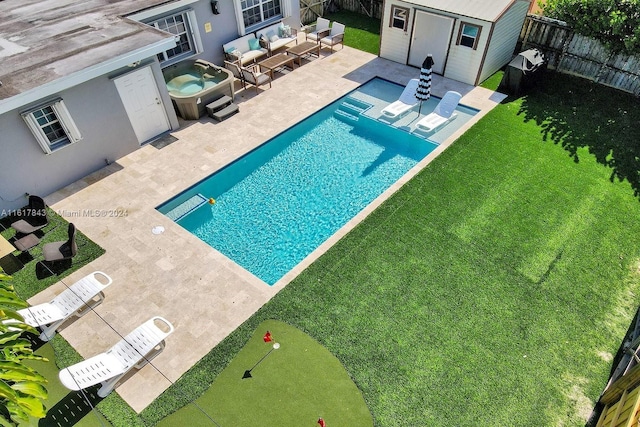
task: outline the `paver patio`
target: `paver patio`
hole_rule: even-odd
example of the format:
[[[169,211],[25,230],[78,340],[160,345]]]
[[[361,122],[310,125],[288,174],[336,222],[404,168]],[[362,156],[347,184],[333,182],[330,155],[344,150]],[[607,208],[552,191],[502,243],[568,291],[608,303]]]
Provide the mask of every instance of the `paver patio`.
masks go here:
[[[96,310],[66,327],[61,334],[85,358],[106,350],[149,317],[160,315],[172,322],[176,329],[162,354],[115,389],[137,412],[141,411],[211,349],[271,298],[307,266],[434,158],[462,133],[504,98],[501,94],[433,76],[433,95],[442,96],[448,89],[463,93],[462,103],[482,111],[469,122],[284,277],[273,286],[269,286],[155,210],[158,205],[373,77],[377,75],[402,84],[418,76],[420,70],[385,60],[364,52],[346,47],[331,54],[323,49],[321,56],[274,80],[273,87],[255,94],[253,88],[235,94],[241,112],[220,123],[205,117],[198,121],[186,121],[168,137],[175,141],[159,149],[150,143],[131,154],[45,198],[50,206],[106,250],[106,254],[64,280],[68,284],[96,269],[106,272],[115,280],[106,292],[106,299]],[[64,284],[58,283],[29,300],[33,304],[46,301],[62,290]],[[156,235],[150,230],[159,225],[165,228],[165,233]],[[127,213],[120,216],[109,216],[110,211]]]

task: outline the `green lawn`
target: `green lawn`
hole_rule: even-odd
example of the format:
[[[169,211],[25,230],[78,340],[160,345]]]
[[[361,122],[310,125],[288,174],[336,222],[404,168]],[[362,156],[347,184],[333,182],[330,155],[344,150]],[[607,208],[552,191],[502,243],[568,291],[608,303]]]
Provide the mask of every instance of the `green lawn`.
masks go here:
[[[217,425],[251,427],[301,425],[313,425],[320,417],[329,425],[342,425],[352,427],[372,427],[373,421],[360,392],[337,359],[332,354],[303,332],[280,321],[268,320],[261,323],[247,344],[215,381],[214,385],[192,405],[186,407],[161,421],[158,427],[191,426],[209,426],[214,423],[203,415],[199,408],[216,408],[213,418]],[[263,338],[266,332],[270,333],[273,341],[265,342]]]
[[[379,54],[380,35],[380,20],[352,12],[346,11],[341,11],[323,16],[332,22],[336,21],[345,24],[345,31],[344,42],[345,46],[352,47],[370,53],[377,55]]]
[[[640,120],[634,97],[571,77],[550,74],[537,93],[501,104],[242,325],[141,414],[146,424],[152,425],[207,390],[216,377],[246,343],[257,326],[266,319],[278,319],[303,330],[335,354],[361,390],[377,426],[582,426],[607,380],[612,361],[637,306],[639,253],[636,236],[640,233],[637,171],[634,179],[631,166],[638,156],[631,131]],[[215,419],[217,408],[211,404],[205,411]]]
[[[568,76],[549,74],[535,94],[503,102],[221,343],[137,417],[114,393],[98,405],[114,426],[157,425],[165,417],[187,405],[171,417],[179,425],[191,425],[195,400],[208,390],[225,367],[229,366],[263,321],[274,318],[302,330],[336,356],[360,390],[377,426],[583,426],[608,378],[612,359],[638,306],[640,251],[637,245],[640,184],[640,155],[634,131],[640,117],[635,97]],[[15,277],[23,298],[48,284]],[[215,420],[219,410],[214,401],[202,409]],[[71,361],[75,356],[64,348],[56,349],[56,357]],[[198,421],[213,425],[203,414]]]

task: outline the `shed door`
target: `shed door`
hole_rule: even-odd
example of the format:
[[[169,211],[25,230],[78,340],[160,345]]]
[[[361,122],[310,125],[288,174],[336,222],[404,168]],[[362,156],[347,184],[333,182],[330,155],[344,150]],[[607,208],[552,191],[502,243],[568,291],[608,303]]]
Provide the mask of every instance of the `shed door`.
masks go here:
[[[421,11],[416,11],[410,48],[408,64],[419,67],[421,66],[428,53],[433,54],[434,64],[432,71],[439,74],[443,74],[448,50],[452,35],[452,30],[455,22],[454,18],[429,13]]]
[[[139,143],[142,143],[168,130],[169,128],[169,122],[152,72],[150,67],[144,67],[120,77],[114,79],[115,84]]]

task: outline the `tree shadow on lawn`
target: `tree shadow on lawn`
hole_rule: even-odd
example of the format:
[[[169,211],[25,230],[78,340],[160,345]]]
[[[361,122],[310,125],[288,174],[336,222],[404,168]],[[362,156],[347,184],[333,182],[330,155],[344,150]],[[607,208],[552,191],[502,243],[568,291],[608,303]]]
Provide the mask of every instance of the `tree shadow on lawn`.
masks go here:
[[[597,84],[584,79],[553,72],[546,72],[539,84],[524,97],[518,114],[524,117],[525,122],[532,120],[541,128],[543,140],[559,144],[566,150],[576,163],[579,162],[579,150],[585,148],[594,156],[597,162],[611,169],[610,181],[617,179],[621,181],[627,180],[632,186],[635,196],[640,198],[640,145],[636,144],[635,128],[640,121],[640,111],[637,107],[638,101],[633,95]]]

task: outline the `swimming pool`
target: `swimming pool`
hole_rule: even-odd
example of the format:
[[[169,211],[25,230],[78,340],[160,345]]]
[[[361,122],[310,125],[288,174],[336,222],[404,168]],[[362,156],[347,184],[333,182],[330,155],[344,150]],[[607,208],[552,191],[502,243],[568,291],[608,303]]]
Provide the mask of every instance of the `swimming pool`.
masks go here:
[[[285,131],[157,208],[187,230],[271,286],[437,147],[436,143],[380,122],[364,114],[374,106],[362,100],[357,91],[342,98]],[[397,85],[375,78],[370,84],[392,85],[397,92]]]

